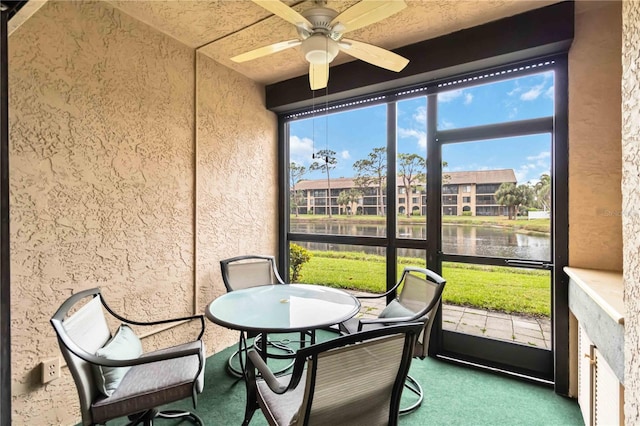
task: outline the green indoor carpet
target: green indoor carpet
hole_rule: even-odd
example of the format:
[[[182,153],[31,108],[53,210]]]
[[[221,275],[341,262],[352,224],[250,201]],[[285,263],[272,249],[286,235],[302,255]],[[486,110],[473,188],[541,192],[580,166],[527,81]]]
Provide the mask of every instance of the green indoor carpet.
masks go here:
[[[584,425],[577,401],[559,396],[549,387],[539,385],[509,377],[434,359],[413,359],[410,373],[423,387],[425,394],[422,404],[415,412],[400,416],[400,425],[412,426],[435,425],[545,425]],[[193,410],[191,398],[169,405],[163,408],[182,409],[195,411],[207,425],[241,425],[244,415],[246,389],[243,381],[228,375],[226,368],[227,359],[237,347],[234,345],[208,358],[205,371],[205,387],[203,393],[199,394],[197,408]],[[255,413],[250,425],[255,426],[268,425],[259,408]],[[154,424],[159,425],[188,425],[186,421],[165,420],[160,419]],[[125,419],[108,422],[108,426],[126,424]],[[322,337],[327,338],[330,333],[322,333]],[[406,390],[407,399],[413,396]]]

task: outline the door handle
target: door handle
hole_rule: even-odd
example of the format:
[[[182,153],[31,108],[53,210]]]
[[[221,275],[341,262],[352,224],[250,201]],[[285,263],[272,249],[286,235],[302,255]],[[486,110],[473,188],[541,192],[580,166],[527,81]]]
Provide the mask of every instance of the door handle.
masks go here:
[[[538,269],[544,269],[548,270],[552,269],[554,265],[551,263],[540,261],[518,260],[507,259],[505,262],[508,266],[517,267],[522,267]]]

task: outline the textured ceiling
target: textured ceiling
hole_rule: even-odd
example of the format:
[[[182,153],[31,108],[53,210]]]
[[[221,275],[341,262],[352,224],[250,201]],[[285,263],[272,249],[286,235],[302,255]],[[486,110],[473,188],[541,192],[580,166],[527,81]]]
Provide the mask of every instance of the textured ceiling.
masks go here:
[[[210,57],[220,63],[260,83],[269,84],[306,74],[309,68],[299,47],[293,48],[238,65],[228,59],[238,54],[280,41],[298,38],[294,26],[269,12],[249,0],[216,0],[212,1],[196,0],[109,0],[109,3],[131,16],[161,31]],[[406,0],[408,7],[395,15],[370,26],[348,33],[348,38],[373,44],[388,49],[392,49],[453,32],[554,3],[558,0]],[[359,0],[328,0],[328,6],[341,12]],[[313,0],[301,1],[285,0],[287,4],[300,11],[313,6]],[[343,63],[354,59],[341,52],[331,65]]]

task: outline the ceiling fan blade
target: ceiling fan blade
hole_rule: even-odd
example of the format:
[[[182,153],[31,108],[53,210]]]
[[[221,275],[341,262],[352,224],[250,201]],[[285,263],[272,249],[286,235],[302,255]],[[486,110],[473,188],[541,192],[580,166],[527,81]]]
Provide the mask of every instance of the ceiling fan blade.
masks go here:
[[[345,27],[341,32],[343,33],[355,30],[382,20],[402,10],[407,7],[406,3],[402,0],[389,0],[385,1],[377,0],[363,0],[343,12],[334,18],[329,26],[333,27],[338,23]]]
[[[300,40],[295,39],[291,40],[280,42],[266,46],[241,54],[231,58],[232,61],[237,62],[243,62],[258,58],[274,53],[293,47],[297,46],[301,44]]]
[[[310,21],[295,10],[278,0],[252,0],[253,2],[281,18],[297,26],[301,26],[307,28],[312,28],[313,26]]]
[[[326,87],[328,83],[329,73],[329,63],[324,63],[316,64],[310,63],[309,74],[309,78],[311,90],[316,90],[321,89]]]
[[[397,72],[401,71],[409,62],[409,60],[397,54],[385,49],[369,44],[352,40],[343,39],[338,43],[340,50],[354,57],[382,68]]]

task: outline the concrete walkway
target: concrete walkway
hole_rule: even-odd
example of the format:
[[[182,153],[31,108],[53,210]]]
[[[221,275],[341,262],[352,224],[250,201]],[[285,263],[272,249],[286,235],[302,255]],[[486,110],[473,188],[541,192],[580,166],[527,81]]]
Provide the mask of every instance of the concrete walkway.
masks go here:
[[[551,349],[551,327],[549,318],[540,318],[531,316],[508,314],[466,307],[444,304],[443,309],[443,329],[453,331],[495,339],[513,341],[511,342],[548,349]],[[365,318],[376,318],[385,306],[386,301],[382,298],[376,299],[361,299],[362,307],[358,316]],[[367,293],[351,291],[355,296],[366,295]]]

